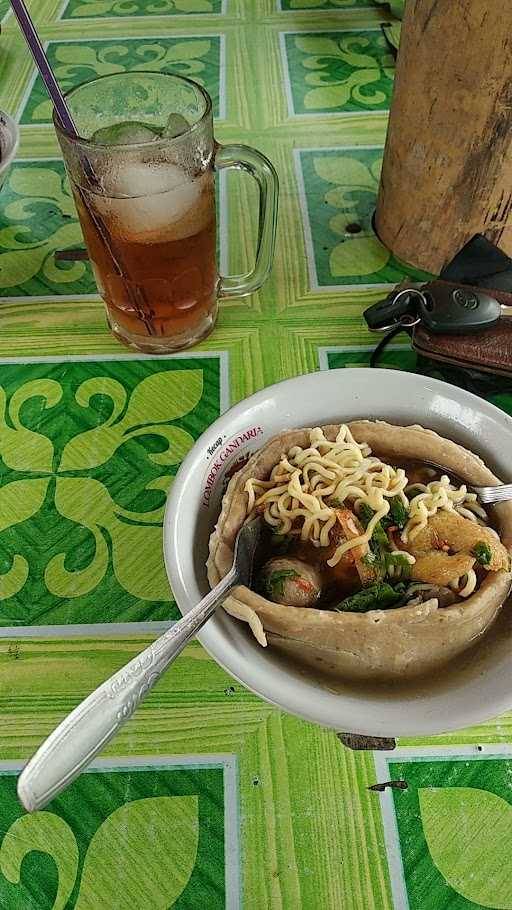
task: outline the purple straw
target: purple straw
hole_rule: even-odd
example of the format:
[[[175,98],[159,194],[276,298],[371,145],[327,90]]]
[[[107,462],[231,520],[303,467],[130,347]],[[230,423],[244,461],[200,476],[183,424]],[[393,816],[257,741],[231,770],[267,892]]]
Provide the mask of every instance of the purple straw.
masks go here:
[[[61,124],[70,134],[79,139],[79,134],[71,114],[50,65],[38,35],[23,0],[11,0],[11,5],[48,92],[53,102],[56,112]],[[123,277],[124,272],[115,253],[111,248],[109,237],[100,217],[85,202],[82,189],[77,189],[98,231],[110,253],[118,274]],[[141,305],[140,296],[144,305],[149,306],[142,291],[137,296],[135,287],[133,294],[128,291],[129,295],[134,297],[133,302],[134,309],[146,326],[149,335],[155,335],[156,331],[151,319],[151,311],[147,312]],[[84,170],[91,183],[97,183],[93,170],[87,158],[83,157],[82,162]]]
[[[78,131],[50,65],[38,35],[23,0],[11,0],[11,5],[48,92],[52,100],[62,126],[70,133],[78,138]]]

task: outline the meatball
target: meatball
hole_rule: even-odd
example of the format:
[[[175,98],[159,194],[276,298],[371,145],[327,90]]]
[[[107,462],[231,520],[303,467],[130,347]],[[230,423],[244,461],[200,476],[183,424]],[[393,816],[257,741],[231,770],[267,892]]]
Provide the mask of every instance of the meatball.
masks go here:
[[[322,582],[320,574],[316,568],[296,558],[283,558],[270,559],[263,568],[262,575],[265,594],[271,600],[276,603],[300,607],[311,607],[315,605],[321,593]]]

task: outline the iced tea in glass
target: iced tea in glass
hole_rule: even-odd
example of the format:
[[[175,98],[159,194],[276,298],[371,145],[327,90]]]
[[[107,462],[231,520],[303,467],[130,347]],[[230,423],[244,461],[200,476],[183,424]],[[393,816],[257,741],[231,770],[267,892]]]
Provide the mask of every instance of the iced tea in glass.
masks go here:
[[[212,101],[204,89],[191,80],[173,74],[133,72],[102,77],[71,90],[66,97],[81,138],[68,134],[56,119],[55,125],[71,184],[90,259],[112,332],[124,344],[147,353],[166,353],[189,347],[207,336],[214,326],[219,296],[246,296],[261,286],[270,271],[274,249],[278,191],[277,176],[268,159],[254,149],[239,145],[220,147],[213,138]],[[244,276],[220,277],[217,270],[215,171],[227,167],[242,169],[256,178],[260,192],[260,216],[255,268]]]

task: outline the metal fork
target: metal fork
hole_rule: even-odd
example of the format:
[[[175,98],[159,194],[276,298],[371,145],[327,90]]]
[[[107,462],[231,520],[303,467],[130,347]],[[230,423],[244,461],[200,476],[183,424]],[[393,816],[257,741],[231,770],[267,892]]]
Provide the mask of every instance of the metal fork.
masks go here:
[[[512,500],[512,484],[505,484],[494,486],[482,486],[472,485],[459,475],[439,464],[435,462],[427,461],[418,462],[418,464],[436,468],[449,476],[461,484],[464,484],[469,492],[475,493],[479,502],[483,505],[489,505]]]
[[[250,586],[255,555],[262,536],[263,518],[257,517],[243,526],[235,542],[233,566],[224,579],[181,619],[140,654],[103,683],[69,714],[42,744],[23,770],[18,782],[18,798],[28,812],[42,809],[83,771],[132,715],[140,703],[187,644],[202,627],[235,586],[241,584]]]
[[[466,483],[466,485],[469,491],[476,493],[478,501],[484,505],[493,504],[512,500],[512,484],[504,484],[500,486],[474,486]]]

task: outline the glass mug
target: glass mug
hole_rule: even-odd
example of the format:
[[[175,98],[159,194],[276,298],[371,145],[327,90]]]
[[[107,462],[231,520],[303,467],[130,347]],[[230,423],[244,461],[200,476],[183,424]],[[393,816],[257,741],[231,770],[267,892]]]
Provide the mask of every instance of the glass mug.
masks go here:
[[[166,353],[188,348],[207,336],[215,324],[219,298],[248,296],[263,284],[272,266],[277,219],[278,179],[272,164],[260,152],[242,145],[218,146],[213,136],[212,102],[204,88],[186,77],[156,72],[127,72],[104,76],[70,90],[66,96],[80,139],[65,131],[55,115],[54,123],[72,188],[90,259],[112,333],[124,344],[146,353]],[[217,269],[215,171],[227,168],[241,169],[253,176],[259,187],[259,223],[255,267],[244,276],[220,277]]]

